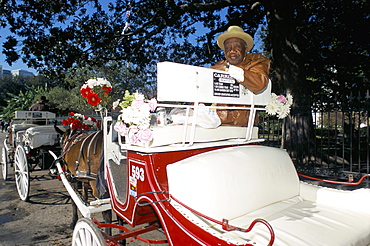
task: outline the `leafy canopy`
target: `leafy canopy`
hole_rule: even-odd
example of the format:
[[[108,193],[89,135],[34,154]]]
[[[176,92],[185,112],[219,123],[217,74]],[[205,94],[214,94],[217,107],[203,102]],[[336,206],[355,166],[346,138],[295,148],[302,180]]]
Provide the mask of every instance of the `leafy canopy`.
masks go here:
[[[323,86],[335,91],[345,88],[369,86],[368,42],[362,37],[369,32],[369,3],[365,0],[300,1],[292,0],[265,0],[261,1],[219,0],[205,0],[201,1],[185,0],[138,0],[132,1],[116,0],[108,3],[104,1],[94,0],[79,1],[75,0],[69,1],[25,0],[21,1],[9,0],[0,3],[0,26],[7,26],[13,33],[2,46],[9,64],[20,58],[28,65],[46,74],[63,77],[69,69],[107,67],[113,62],[119,66],[126,66],[132,75],[142,76],[141,71],[145,71],[149,82],[154,82],[156,62],[167,60],[181,63],[204,66],[212,64],[224,57],[215,42],[217,35],[225,31],[231,25],[239,25],[254,36],[260,24],[265,24],[266,29],[265,36],[266,51],[272,61],[272,75],[277,89],[281,91],[288,90],[297,96],[310,94],[322,90]],[[300,83],[308,83],[307,91],[301,91]]]

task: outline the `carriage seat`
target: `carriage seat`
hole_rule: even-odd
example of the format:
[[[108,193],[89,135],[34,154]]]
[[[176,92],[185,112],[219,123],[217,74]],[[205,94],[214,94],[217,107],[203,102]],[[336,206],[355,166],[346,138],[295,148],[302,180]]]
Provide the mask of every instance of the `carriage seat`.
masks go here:
[[[13,124],[11,125],[12,131],[13,132],[17,132],[23,130],[25,130],[31,127],[37,126],[36,124],[24,123],[22,124]]]
[[[24,142],[30,146],[30,148],[34,149],[39,147],[42,146],[51,146],[55,145],[59,143],[59,139],[58,134],[55,130],[53,125],[47,125],[45,126],[35,126],[27,129],[24,134],[23,136],[24,138]],[[63,130],[65,128],[61,127],[59,127]]]
[[[346,191],[312,185],[299,181],[294,165],[286,151],[277,148],[249,145],[216,150],[194,156],[167,166],[169,193],[180,202],[197,211],[218,221],[228,219],[230,225],[241,227],[246,229],[254,219],[261,218],[269,222],[275,233],[275,246],[286,245],[322,245],[345,246],[354,245],[358,246],[370,244],[370,189],[360,189],[352,191]],[[270,239],[270,233],[264,225],[258,223],[251,232],[247,233],[233,231],[227,232],[218,224],[200,217],[172,199],[170,204],[186,218],[217,237],[235,245],[244,245],[248,243],[255,245],[267,245]]]

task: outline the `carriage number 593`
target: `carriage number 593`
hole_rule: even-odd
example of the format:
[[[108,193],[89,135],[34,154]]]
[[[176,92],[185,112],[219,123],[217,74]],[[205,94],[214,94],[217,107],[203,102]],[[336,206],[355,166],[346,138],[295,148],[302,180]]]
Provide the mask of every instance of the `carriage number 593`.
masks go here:
[[[144,168],[132,165],[132,174],[131,172],[132,177],[136,178],[137,180],[141,179],[139,180],[144,181]]]

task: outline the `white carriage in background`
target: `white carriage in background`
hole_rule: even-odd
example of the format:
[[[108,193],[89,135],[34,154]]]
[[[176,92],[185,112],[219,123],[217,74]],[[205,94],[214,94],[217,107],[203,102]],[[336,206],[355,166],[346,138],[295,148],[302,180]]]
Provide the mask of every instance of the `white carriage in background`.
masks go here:
[[[16,111],[8,130],[8,134],[4,142],[2,150],[2,176],[4,180],[8,180],[8,175],[9,167],[14,167],[14,172],[16,185],[19,196],[22,200],[27,201],[29,197],[30,183],[30,172],[37,170],[46,170],[50,167],[54,160],[52,156],[50,155],[49,150],[58,153],[60,152],[59,136],[58,135],[54,128],[53,121],[57,119],[55,113],[44,111]]]
[[[136,228],[132,231],[121,225],[100,223],[95,219],[83,218],[77,223],[73,235],[73,245],[120,245],[121,240],[132,237],[150,244],[189,245],[333,245],[370,245],[370,190],[341,191],[317,186],[300,181],[289,155],[282,149],[260,146],[257,131],[252,125],[257,110],[263,110],[266,103],[270,98],[270,85],[261,95],[255,95],[231,80],[226,72],[186,65],[165,62],[158,64],[158,94],[159,108],[182,108],[186,116],[179,120],[182,124],[169,124],[153,126],[153,140],[148,143],[131,143],[123,139],[113,130],[117,120],[110,116],[105,117],[103,122],[104,138],[104,156],[105,174],[110,196],[109,203],[116,214],[128,224]],[[243,105],[250,105],[239,109],[251,110],[248,127],[221,126],[207,130],[196,124],[201,109],[200,103],[210,104],[217,103]],[[160,228],[164,231],[165,240],[144,239],[141,234]],[[75,197],[76,201],[86,216],[92,218],[95,207],[87,207]],[[114,228],[122,231],[112,236],[107,235],[98,228]],[[68,189],[69,185],[60,169],[63,181]],[[205,106],[209,109],[225,108],[216,106]]]

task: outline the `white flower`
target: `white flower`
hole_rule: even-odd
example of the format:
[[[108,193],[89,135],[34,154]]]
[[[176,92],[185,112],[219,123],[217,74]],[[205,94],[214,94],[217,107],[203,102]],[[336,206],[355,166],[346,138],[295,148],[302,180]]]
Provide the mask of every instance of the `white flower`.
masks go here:
[[[119,99],[113,102],[113,110],[115,110],[118,105],[119,107],[120,99]]]
[[[266,105],[266,112],[270,115],[276,115],[277,112],[279,107],[277,103],[270,103]]]
[[[270,115],[277,115],[278,119],[282,119],[289,115],[290,111],[290,108],[293,103],[293,99],[292,95],[289,94],[288,93],[286,97],[282,95],[279,95],[279,96],[272,92],[270,101],[267,104],[265,108],[267,113]]]
[[[84,119],[84,116],[82,114],[76,113],[75,112],[74,117],[82,119]]]
[[[151,141],[152,137],[151,130],[149,129],[150,125],[150,112],[155,110],[156,104],[156,100],[152,99],[150,102],[146,102],[143,94],[137,92],[134,93],[135,99],[131,101],[131,105],[121,110],[122,114],[121,113],[122,122],[127,125],[132,133],[131,138],[131,142],[146,142]],[[118,105],[120,100],[116,101],[114,105]]]
[[[290,111],[290,108],[286,105],[282,107],[281,107],[278,113],[278,118],[281,119],[282,119],[289,115]]]
[[[292,95],[288,94],[287,95],[286,99],[287,97],[287,105],[291,106],[293,103],[293,99]]]
[[[96,86],[103,86],[105,85],[109,87],[112,87],[110,82],[107,80],[103,78],[98,78],[94,79],[90,79],[86,81],[87,86],[88,86],[93,89]]]
[[[94,123],[90,117],[89,118],[83,121],[83,123],[88,125],[93,126],[94,124]]]
[[[143,94],[136,92],[135,94],[134,92],[135,98],[136,100],[140,100],[144,101],[145,98]]]

